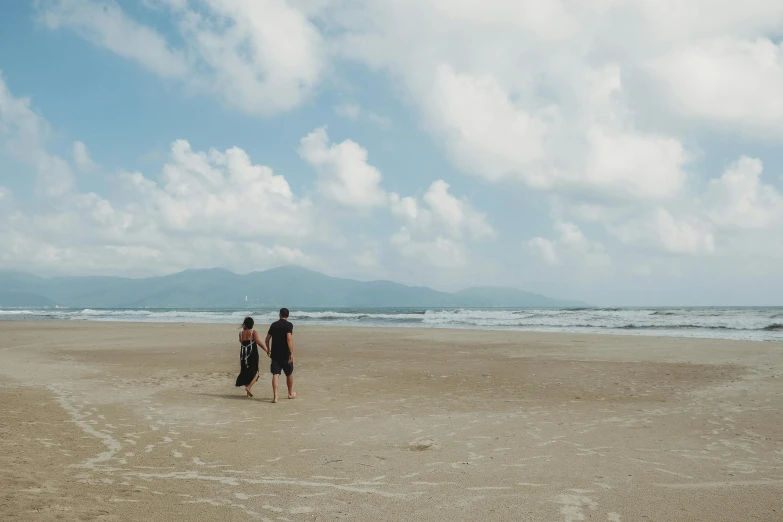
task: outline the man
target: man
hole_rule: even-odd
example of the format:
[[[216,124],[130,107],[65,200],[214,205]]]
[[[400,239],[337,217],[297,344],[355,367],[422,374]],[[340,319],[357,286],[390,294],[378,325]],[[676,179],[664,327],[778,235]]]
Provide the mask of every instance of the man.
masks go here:
[[[287,320],[289,316],[289,310],[286,308],[282,308],[279,313],[280,319],[271,325],[265,340],[266,350],[271,359],[270,369],[272,374],[273,403],[278,402],[278,395],[279,379],[281,372],[285,372],[289,399],[294,399],[297,395],[293,388],[293,360],[294,354],[293,331],[293,325]]]

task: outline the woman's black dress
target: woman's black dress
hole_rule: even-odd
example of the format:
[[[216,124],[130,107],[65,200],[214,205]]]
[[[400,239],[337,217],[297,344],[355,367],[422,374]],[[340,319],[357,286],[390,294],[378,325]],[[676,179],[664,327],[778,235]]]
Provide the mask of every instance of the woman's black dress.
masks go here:
[[[255,378],[259,371],[259,354],[257,344],[253,339],[254,335],[251,330],[251,339],[243,342],[240,335],[241,348],[240,355],[240,373],[237,378],[235,386],[248,386]]]

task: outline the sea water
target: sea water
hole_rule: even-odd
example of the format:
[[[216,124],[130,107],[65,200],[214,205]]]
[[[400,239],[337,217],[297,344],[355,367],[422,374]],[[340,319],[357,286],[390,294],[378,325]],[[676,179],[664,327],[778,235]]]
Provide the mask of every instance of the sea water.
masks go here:
[[[377,309],[291,309],[291,321],[305,325],[461,328],[534,331],[623,334],[767,341],[783,341],[783,307],[709,307],[705,308],[584,308],[576,309],[554,308],[488,309]],[[277,319],[277,310],[264,309],[50,309],[0,309],[0,320],[19,319],[197,323],[240,323],[245,316],[251,315],[259,325],[269,323]]]

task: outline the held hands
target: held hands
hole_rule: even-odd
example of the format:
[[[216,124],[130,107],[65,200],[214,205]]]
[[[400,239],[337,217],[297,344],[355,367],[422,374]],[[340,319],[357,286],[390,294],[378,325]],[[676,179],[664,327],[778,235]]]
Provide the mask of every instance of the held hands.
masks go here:
[[[271,350],[269,349],[265,349],[265,352],[270,359],[271,357]],[[291,364],[293,363],[293,355],[290,355],[288,359],[288,363]]]

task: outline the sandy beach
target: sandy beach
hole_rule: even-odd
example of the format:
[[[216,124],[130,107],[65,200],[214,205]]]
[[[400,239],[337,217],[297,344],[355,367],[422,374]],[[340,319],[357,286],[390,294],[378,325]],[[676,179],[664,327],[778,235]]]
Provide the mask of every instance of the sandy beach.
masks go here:
[[[0,520],[196,520],[363,520],[714,521],[783,521],[783,343],[461,330],[296,327],[297,399],[272,404],[266,358],[253,400],[233,385],[239,369],[237,326],[43,321],[0,321]]]

